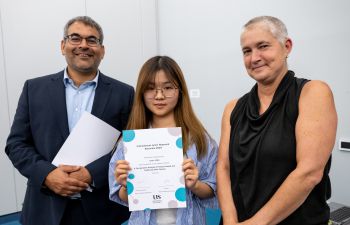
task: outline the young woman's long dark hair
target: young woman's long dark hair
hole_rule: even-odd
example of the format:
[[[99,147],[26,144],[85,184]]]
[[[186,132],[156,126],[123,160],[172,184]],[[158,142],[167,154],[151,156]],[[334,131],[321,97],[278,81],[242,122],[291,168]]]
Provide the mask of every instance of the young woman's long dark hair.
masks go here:
[[[137,83],[133,106],[126,129],[146,129],[149,127],[152,117],[152,113],[147,108],[144,101],[144,93],[150,83],[154,82],[157,72],[162,70],[170,81],[179,89],[179,96],[177,104],[174,110],[174,114],[176,125],[177,126],[182,128],[182,136],[184,152],[186,152],[188,148],[191,144],[195,144],[197,148],[197,154],[199,158],[205,155],[207,151],[207,136],[210,137],[201,123],[196,116],[192,108],[186,83],[182,71],[176,62],[168,56],[155,56],[145,62],[140,71]]]

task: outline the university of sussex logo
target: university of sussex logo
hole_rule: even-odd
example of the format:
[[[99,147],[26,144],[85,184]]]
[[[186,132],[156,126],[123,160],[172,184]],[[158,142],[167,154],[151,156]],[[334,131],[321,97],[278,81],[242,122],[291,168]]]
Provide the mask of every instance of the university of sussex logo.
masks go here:
[[[153,199],[156,200],[161,200],[161,195],[157,194],[158,195],[153,195]]]

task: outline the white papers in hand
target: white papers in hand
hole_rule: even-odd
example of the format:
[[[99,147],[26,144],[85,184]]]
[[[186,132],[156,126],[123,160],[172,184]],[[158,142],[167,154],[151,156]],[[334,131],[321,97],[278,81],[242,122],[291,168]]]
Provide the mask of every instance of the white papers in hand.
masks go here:
[[[66,165],[73,165],[84,166],[90,163],[108,153],[113,149],[117,141],[120,134],[118,130],[96,117],[85,111],[72,131],[61,148],[52,162],[53,165],[57,166],[61,164]]]

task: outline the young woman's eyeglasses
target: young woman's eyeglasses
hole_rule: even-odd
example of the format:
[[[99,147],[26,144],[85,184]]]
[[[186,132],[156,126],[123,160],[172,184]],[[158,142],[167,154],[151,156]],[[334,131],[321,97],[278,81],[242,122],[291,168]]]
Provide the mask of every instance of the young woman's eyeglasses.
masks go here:
[[[152,86],[147,88],[144,93],[145,98],[150,99],[152,99],[156,97],[157,93],[157,91],[161,91],[161,92],[165,98],[171,98],[175,96],[176,90],[178,88],[172,85],[168,85],[170,86],[159,87],[161,88],[152,87]]]
[[[97,37],[91,36],[85,38],[80,36],[81,35],[73,34],[72,35],[68,35],[63,38],[66,40],[68,40],[69,43],[73,45],[77,45],[81,44],[81,43],[84,38],[88,46],[93,47],[95,47],[101,44],[101,41]]]

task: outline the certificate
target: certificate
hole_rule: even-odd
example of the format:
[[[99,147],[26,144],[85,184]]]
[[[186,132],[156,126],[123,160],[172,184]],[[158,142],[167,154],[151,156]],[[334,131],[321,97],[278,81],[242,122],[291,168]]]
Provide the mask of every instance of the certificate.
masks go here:
[[[129,162],[132,169],[129,173],[127,180],[127,189],[129,209],[131,211],[150,209],[173,208],[182,208],[186,207],[186,192],[184,180],[184,175],[182,169],[183,156],[182,139],[182,134],[180,126],[175,128],[159,128],[155,129],[123,130],[123,139],[125,159]]]

